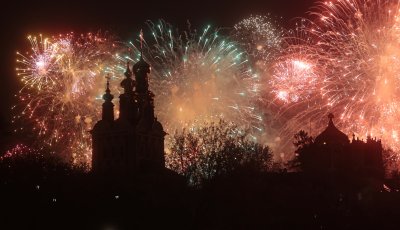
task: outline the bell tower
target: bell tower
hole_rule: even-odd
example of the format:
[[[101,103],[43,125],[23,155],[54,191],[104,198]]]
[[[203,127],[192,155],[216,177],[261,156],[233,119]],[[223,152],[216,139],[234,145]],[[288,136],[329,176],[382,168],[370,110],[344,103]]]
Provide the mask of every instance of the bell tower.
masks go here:
[[[124,74],[125,75],[125,79],[121,82],[121,87],[123,88],[124,92],[120,96],[120,113],[119,118],[123,120],[127,121],[133,125],[137,124],[138,109],[137,107],[136,96],[133,90],[136,84],[135,80],[132,79],[132,73],[129,67],[129,62],[127,62],[127,66],[126,70]]]

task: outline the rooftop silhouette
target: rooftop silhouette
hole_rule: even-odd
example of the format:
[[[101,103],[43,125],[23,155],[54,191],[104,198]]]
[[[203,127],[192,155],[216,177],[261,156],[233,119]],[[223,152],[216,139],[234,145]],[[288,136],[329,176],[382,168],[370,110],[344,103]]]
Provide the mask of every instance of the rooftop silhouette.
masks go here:
[[[369,136],[366,141],[360,140],[353,135],[353,139],[350,141],[347,135],[340,131],[335,125],[333,120],[335,115],[329,114],[327,128],[318,135],[314,140],[310,139],[309,143],[304,144],[297,149],[298,159],[300,162],[301,168],[308,176],[323,178],[334,185],[341,186],[346,183],[351,187],[370,187],[376,190],[381,190],[383,185],[384,173],[384,168],[382,154],[383,150],[381,140],[373,139]]]
[[[108,79],[105,93],[103,97],[104,101],[102,109],[102,120],[98,121],[91,132],[93,141],[92,170],[96,173],[132,175],[146,171],[156,172],[165,170],[164,147],[164,139],[165,133],[162,125],[157,119],[154,114],[154,94],[149,90],[148,75],[150,72],[150,65],[141,57],[139,61],[131,69],[128,61],[125,73],[125,78],[121,83],[121,87],[125,90],[119,97],[120,112],[118,119],[114,120],[114,104],[112,103],[113,97],[110,92]],[[132,72],[135,76],[135,81],[132,77]]]

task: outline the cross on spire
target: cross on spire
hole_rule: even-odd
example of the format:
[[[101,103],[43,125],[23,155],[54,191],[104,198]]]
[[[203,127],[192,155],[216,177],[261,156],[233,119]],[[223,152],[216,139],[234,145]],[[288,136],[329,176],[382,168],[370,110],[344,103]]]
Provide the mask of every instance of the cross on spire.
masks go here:
[[[105,77],[107,79],[106,88],[106,92],[110,93],[108,92],[110,92],[109,86],[110,84],[110,80],[111,78],[109,72]]]
[[[107,79],[106,88],[105,94],[103,95],[103,99],[104,99],[106,103],[110,103],[112,101],[113,97],[113,94],[112,96],[109,86],[110,88],[110,81],[111,77],[108,73],[105,77]]]

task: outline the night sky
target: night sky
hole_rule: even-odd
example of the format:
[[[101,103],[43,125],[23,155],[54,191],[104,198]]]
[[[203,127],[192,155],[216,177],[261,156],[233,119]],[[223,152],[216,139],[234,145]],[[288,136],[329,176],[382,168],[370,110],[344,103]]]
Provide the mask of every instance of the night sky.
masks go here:
[[[305,16],[315,0],[255,0],[237,1],[227,0],[219,1],[215,0],[195,1],[156,1],[152,0],[138,1],[117,1],[75,1],[57,1],[47,2],[35,1],[31,2],[13,1],[1,6],[0,14],[3,31],[1,38],[1,86],[0,95],[1,99],[0,106],[0,127],[1,133],[10,128],[10,107],[14,102],[13,96],[19,87],[15,71],[15,51],[25,51],[30,48],[26,37],[29,33],[33,35],[41,33],[49,36],[60,33],[67,33],[73,31],[77,33],[95,32],[99,30],[106,31],[116,34],[123,40],[129,39],[143,27],[146,20],[156,20],[161,18],[174,25],[184,28],[188,19],[195,28],[202,28],[209,24],[216,27],[229,27],[251,14],[271,14],[277,18],[281,18],[282,25],[287,27],[292,24],[294,18]]]

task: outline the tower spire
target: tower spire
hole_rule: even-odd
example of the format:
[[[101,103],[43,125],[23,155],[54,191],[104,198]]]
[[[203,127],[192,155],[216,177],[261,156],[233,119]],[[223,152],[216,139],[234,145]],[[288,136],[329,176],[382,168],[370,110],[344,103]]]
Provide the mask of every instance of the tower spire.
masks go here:
[[[138,104],[139,109],[138,110],[138,114],[139,120],[137,128],[138,132],[147,132],[151,130],[152,125],[154,122],[154,103],[153,99],[154,95],[149,89],[149,76],[151,68],[149,64],[144,60],[143,53],[143,46],[144,40],[143,36],[143,32],[141,29],[140,34],[140,51],[141,53],[140,60],[133,66],[132,70],[135,76],[136,82],[135,93],[137,94]]]
[[[126,78],[130,78],[132,75],[132,73],[129,67],[129,61],[127,61],[127,65],[126,70],[124,73],[124,74]]]
[[[124,74],[126,78],[121,82],[121,85],[124,90],[124,94],[132,94],[133,92],[133,88],[135,83],[134,82],[131,77],[132,77],[132,72],[129,67],[129,62],[128,60],[126,70]]]
[[[334,116],[333,113],[329,113],[328,116],[329,121],[328,125],[330,126],[334,126],[333,120]]]
[[[110,77],[108,74],[106,77],[106,93],[109,94],[110,94],[110,88],[109,90],[110,81],[109,83]]]
[[[108,74],[106,77],[107,80],[105,93],[103,96],[104,102],[102,106],[102,120],[107,121],[113,121],[114,119],[114,113],[113,109],[114,105],[112,102],[113,96],[110,92],[111,92],[109,86],[110,86],[110,82],[109,81],[111,77]]]
[[[132,124],[136,123],[137,107],[135,99],[136,97],[134,93],[133,88],[135,87],[136,83],[132,78],[132,72],[130,68],[130,64],[128,61],[127,64],[126,70],[124,74],[126,78],[121,82],[121,86],[124,90],[124,93],[120,95],[120,111],[119,118],[128,121]]]

